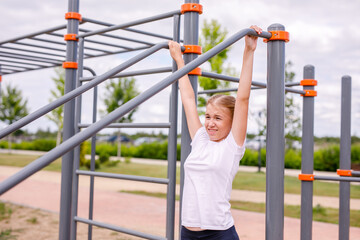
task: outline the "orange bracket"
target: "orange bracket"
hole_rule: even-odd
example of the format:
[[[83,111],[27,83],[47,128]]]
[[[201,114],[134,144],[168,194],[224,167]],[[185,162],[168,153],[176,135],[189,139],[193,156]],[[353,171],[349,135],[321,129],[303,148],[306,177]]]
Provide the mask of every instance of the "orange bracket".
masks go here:
[[[2,76],[0,74],[0,82],[2,82]]]
[[[300,83],[301,86],[317,86],[317,80],[311,79],[303,79],[305,80],[301,80]]]
[[[352,170],[347,170],[337,169],[337,175],[342,176],[347,176],[351,177],[352,175]]]
[[[183,53],[186,54],[184,53],[189,53],[202,54],[202,47],[197,45],[184,45],[185,49]]]
[[[76,62],[63,62],[62,67],[66,69],[70,68],[71,69],[77,69],[78,67],[78,63]]]
[[[181,14],[184,14],[186,12],[199,12],[197,13],[202,14],[203,10],[203,6],[201,4],[193,3],[186,3],[181,6]]]
[[[202,72],[200,68],[196,68],[194,69],[187,74],[190,75],[197,75],[199,76],[203,73]]]
[[[314,181],[314,174],[299,174],[298,179],[302,181]]]
[[[283,31],[277,30],[279,31],[268,31],[273,35],[268,39],[265,38],[264,37],[263,42],[267,43],[268,41],[272,41],[281,40],[287,42],[289,42],[289,32]]]
[[[65,34],[64,36],[64,40],[67,41],[78,41],[77,34]]]
[[[80,22],[82,21],[82,17],[81,14],[80,14],[76,12],[69,12],[65,14],[65,19],[76,19],[80,21]]]
[[[317,95],[317,91],[315,90],[304,90],[305,92],[305,94],[301,94],[301,96],[308,97],[316,97]]]

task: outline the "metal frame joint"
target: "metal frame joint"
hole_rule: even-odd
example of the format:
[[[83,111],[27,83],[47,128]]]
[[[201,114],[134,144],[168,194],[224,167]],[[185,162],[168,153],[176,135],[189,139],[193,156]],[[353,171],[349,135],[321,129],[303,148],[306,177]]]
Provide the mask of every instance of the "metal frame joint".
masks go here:
[[[275,30],[277,31],[268,31],[273,35],[268,39],[264,38],[263,41],[264,42],[266,43],[270,41],[283,41],[288,42],[290,41],[289,36],[289,32],[280,30]]]
[[[314,181],[315,179],[315,178],[314,174],[299,174],[298,179],[302,181]]]
[[[204,13],[203,12],[203,6],[201,4],[193,3],[186,3],[181,6],[181,14],[183,14],[187,12],[198,12],[200,14]]]

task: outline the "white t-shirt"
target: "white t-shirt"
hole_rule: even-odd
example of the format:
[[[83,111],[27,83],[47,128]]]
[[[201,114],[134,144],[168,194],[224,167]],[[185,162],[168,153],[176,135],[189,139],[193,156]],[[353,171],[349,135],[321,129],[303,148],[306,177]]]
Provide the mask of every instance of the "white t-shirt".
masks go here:
[[[216,230],[225,230],[233,226],[234,222],[230,210],[231,206],[229,202],[232,188],[232,182],[239,168],[239,163],[245,152],[244,143],[242,147],[237,145],[231,131],[225,139],[219,142],[211,141],[204,127],[201,127],[196,133],[191,144],[192,150],[185,162],[184,169],[185,174],[182,207],[182,225],[186,227],[199,227],[203,229]]]

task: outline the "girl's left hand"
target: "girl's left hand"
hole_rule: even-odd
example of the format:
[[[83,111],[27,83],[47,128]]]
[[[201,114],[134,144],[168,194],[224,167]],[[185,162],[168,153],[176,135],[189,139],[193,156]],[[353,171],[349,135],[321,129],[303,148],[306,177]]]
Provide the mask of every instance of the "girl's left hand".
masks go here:
[[[258,37],[254,36],[247,35],[246,37],[245,35],[245,47],[249,50],[254,51],[256,49],[257,45],[257,41]],[[262,33],[262,29],[259,27],[255,25],[252,25],[250,28],[255,30],[258,34],[260,34]]]

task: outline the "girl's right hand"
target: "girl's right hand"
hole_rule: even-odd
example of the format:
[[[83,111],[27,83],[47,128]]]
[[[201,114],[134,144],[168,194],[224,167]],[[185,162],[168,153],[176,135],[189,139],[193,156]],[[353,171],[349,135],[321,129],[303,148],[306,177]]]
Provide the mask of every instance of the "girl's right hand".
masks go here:
[[[169,41],[168,45],[169,47],[171,57],[178,63],[179,61],[183,61],[182,56],[181,47],[179,43],[173,41]]]

